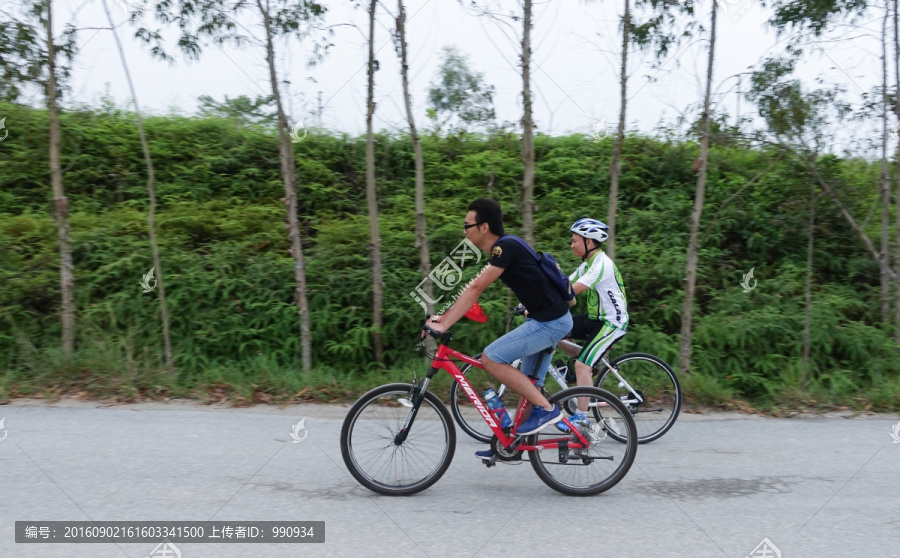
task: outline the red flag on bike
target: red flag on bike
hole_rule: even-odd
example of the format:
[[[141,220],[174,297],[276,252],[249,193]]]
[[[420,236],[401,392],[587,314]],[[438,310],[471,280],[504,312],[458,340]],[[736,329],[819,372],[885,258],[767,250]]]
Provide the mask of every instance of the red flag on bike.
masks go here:
[[[480,306],[476,301],[471,308],[464,314],[464,316],[474,321],[484,323],[487,321],[487,317]]]

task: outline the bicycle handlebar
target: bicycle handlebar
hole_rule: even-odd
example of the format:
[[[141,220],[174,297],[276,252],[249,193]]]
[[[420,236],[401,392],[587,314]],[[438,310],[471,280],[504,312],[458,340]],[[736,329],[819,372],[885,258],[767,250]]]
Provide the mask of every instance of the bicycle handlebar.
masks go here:
[[[513,320],[516,316],[520,316],[525,314],[527,310],[522,304],[518,304],[518,305],[511,308],[510,311],[511,311],[507,319],[506,326],[506,330],[509,331]]]
[[[453,336],[453,332],[449,330],[443,333],[440,333],[434,330],[427,325],[427,321],[431,316],[426,314],[426,323],[422,329],[427,335],[435,339],[440,339],[442,344],[448,344]]]

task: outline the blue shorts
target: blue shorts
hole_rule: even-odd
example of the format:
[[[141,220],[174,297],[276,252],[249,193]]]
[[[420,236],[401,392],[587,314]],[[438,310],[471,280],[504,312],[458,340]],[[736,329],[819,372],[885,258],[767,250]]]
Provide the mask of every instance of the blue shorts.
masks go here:
[[[572,328],[573,321],[571,313],[567,312],[559,319],[542,322],[527,317],[525,323],[494,341],[484,351],[484,355],[496,363],[507,364],[517,359],[522,359],[521,370],[527,375],[531,376],[537,363],[537,385],[542,386],[554,351],[545,352],[546,349],[555,348],[556,344],[566,336]]]

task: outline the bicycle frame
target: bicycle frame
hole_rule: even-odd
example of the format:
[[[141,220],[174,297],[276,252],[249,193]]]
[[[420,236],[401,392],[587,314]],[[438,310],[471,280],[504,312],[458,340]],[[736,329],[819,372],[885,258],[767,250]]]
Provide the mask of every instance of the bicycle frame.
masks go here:
[[[624,387],[634,397],[626,400],[621,401],[626,404],[639,404],[643,402],[643,398],[638,393],[619,372],[616,368],[612,366],[605,356],[601,356],[600,361],[607,370],[605,373],[601,368],[601,382],[610,372],[619,380],[619,387]],[[551,362],[548,366],[548,375],[553,377],[563,390],[569,387],[554,365]],[[562,340],[557,346],[566,345],[580,352],[582,347],[570,341]],[[614,347],[612,346],[607,350],[612,351]]]
[[[515,434],[524,417],[524,411],[529,402],[522,397],[514,421],[508,436],[496,421],[486,405],[472,387],[465,376],[451,359],[455,359],[479,368],[484,369],[480,361],[450,348],[442,343],[439,347],[426,376],[422,383],[420,390],[424,393],[431,378],[440,370],[445,370],[454,378],[498,439],[502,447],[507,448],[523,436]],[[576,436],[576,440],[571,440],[571,434],[555,438],[542,440],[537,445],[521,444],[515,447],[512,451],[524,451],[556,448],[563,442],[571,449],[577,449],[590,447],[588,441],[564,415],[562,419],[569,427],[571,432]],[[417,402],[401,432],[407,430],[418,407],[419,401]]]
[[[625,387],[633,397],[629,399],[619,399],[624,403],[629,405],[642,403],[643,399],[619,373],[617,369],[611,366],[605,358],[601,358],[601,362],[613,373],[620,383],[620,387]],[[561,389],[567,389],[569,386],[562,375],[559,373],[557,368],[551,362],[548,366],[547,375],[553,378],[557,383]],[[588,407],[597,407],[608,406],[603,402],[590,402]],[[498,396],[502,397],[508,387],[502,384],[498,390]]]

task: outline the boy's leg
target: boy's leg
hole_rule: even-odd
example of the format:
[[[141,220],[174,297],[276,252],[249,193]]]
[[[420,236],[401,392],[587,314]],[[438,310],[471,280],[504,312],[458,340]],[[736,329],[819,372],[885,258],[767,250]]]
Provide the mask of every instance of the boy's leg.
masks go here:
[[[593,367],[617,340],[626,335],[624,331],[603,320],[599,320],[600,326],[590,342],[585,344],[575,363],[575,371],[578,386],[592,386],[591,373]],[[577,406],[580,411],[587,411],[589,402],[588,398],[579,398]]]
[[[592,367],[589,366],[577,360],[575,363],[576,386],[592,386]],[[588,410],[589,398],[585,397],[578,397],[577,410],[585,412]]]
[[[557,347],[570,357],[576,357],[580,354],[581,348],[574,344],[566,341],[566,339],[571,340],[582,340],[590,338],[587,331],[586,327],[590,322],[587,314],[580,314],[572,316],[573,324],[572,329],[561,341],[557,343]]]
[[[573,315],[573,327],[567,338],[578,340],[593,340],[602,328],[603,321],[589,319],[587,314]],[[592,368],[579,359],[575,360],[574,371],[577,386],[592,386],[591,376]],[[571,357],[578,357],[584,354],[590,344],[580,347],[572,343],[562,341],[557,345],[562,351]],[[589,398],[579,398],[577,406],[578,410],[586,412],[588,408]]]

